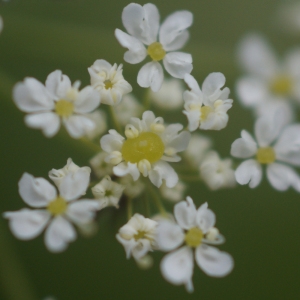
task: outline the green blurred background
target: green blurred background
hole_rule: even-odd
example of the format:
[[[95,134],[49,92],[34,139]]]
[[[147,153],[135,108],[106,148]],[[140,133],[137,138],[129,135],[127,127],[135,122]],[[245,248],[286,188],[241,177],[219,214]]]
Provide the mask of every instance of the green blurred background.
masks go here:
[[[193,280],[196,291],[190,296],[183,287],[173,286],[165,281],[160,274],[159,265],[162,253],[154,253],[155,262],[154,267],[147,271],[139,270],[133,260],[126,261],[123,247],[115,240],[115,234],[126,221],[126,213],[122,207],[117,211],[109,208],[99,214],[99,233],[91,239],[80,237],[63,254],[51,254],[45,248],[42,235],[33,241],[23,242],[15,239],[9,231],[6,220],[0,219],[0,299],[33,300],[52,295],[60,300],[79,299],[300,299],[300,286],[299,282],[300,268],[299,234],[300,226],[300,197],[294,190],[283,193],[274,191],[265,180],[257,189],[251,190],[246,186],[230,190],[211,192],[203,185],[192,185],[187,193],[193,197],[198,205],[206,200],[217,216],[217,225],[228,241],[220,248],[232,254],[235,260],[235,268],[227,278],[217,279],[207,277],[196,265]],[[122,29],[121,16],[122,9],[130,2],[122,0],[13,0],[0,3],[0,13],[4,20],[4,29],[0,36],[0,64],[1,184],[0,212],[18,210],[25,206],[18,194],[17,184],[24,170],[38,177],[46,177],[50,169],[63,167],[70,156],[79,166],[86,165],[93,153],[85,149],[83,145],[62,133],[51,139],[46,139],[41,132],[25,128],[22,114],[11,101],[11,90],[13,85],[27,76],[32,76],[43,82],[51,71],[59,68],[73,80],[80,79],[83,86],[89,83],[87,68],[97,59],[103,58],[112,63],[124,63],[124,76],[133,86],[135,95],[141,96],[142,92],[136,83],[136,75],[141,65],[130,65],[123,62],[124,49],[119,45],[114,37],[114,28]],[[175,10],[186,9],[194,12],[194,23],[191,29],[191,38],[184,51],[192,53],[194,61],[193,74],[200,83],[209,72],[221,71],[227,76],[227,84],[233,91],[236,78],[240,75],[235,58],[236,42],[247,32],[255,30],[265,33],[281,54],[291,46],[300,45],[300,36],[291,37],[281,31],[274,16],[280,2],[275,0],[166,0],[154,2],[160,10],[162,19]],[[230,146],[244,128],[252,131],[253,119],[250,112],[241,108],[237,100],[230,112],[230,121],[228,127],[220,132],[206,133],[213,138],[217,150],[224,156],[229,156]],[[165,116],[170,121],[177,116]]]

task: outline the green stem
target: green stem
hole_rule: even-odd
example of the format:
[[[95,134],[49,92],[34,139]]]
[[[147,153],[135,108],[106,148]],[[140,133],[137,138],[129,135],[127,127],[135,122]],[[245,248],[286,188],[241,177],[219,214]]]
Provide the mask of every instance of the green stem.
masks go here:
[[[148,89],[145,94],[143,102],[143,106],[145,111],[150,109],[151,105],[150,90],[151,89]]]
[[[127,201],[127,217],[129,221],[132,217],[132,213],[133,215],[132,210],[132,198],[128,198]]]
[[[155,190],[154,191],[154,187],[153,187],[151,182],[148,183],[148,188],[153,197],[153,199],[160,213],[165,216],[166,214],[167,216],[167,213],[163,205],[159,196]]]
[[[119,133],[120,133],[121,135],[122,131],[120,124],[117,119],[116,112],[115,114],[114,106],[110,106],[110,111],[112,118],[115,128],[118,132]]]
[[[87,138],[84,137],[80,139],[88,148],[95,152],[100,152],[101,150],[100,145],[98,145],[94,143],[90,140]]]

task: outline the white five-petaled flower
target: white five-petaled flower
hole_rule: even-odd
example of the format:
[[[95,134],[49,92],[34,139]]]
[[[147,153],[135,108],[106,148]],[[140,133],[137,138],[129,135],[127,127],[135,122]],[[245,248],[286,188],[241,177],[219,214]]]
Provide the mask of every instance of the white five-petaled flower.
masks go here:
[[[238,158],[248,159],[241,163],[235,172],[235,176],[238,183],[244,185],[249,183],[249,188],[255,188],[261,182],[262,176],[262,165],[266,165],[266,175],[271,185],[277,190],[284,191],[291,187],[300,193],[300,179],[297,173],[291,167],[285,164],[290,164],[296,166],[300,166],[300,124],[288,125],[282,130],[280,119],[280,113],[273,120],[273,116],[266,117],[262,117],[256,120],[254,129],[256,140],[245,130],[242,130],[240,138],[234,141],[231,147],[231,155]]]
[[[92,188],[92,192],[94,196],[97,200],[101,207],[102,208],[109,206],[114,206],[117,208],[119,207],[118,203],[123,193],[125,186],[122,185],[112,181],[110,176],[106,175],[101,181]]]
[[[236,182],[233,168],[232,167],[232,158],[227,158],[222,160],[217,152],[211,150],[205,157],[200,165],[200,174],[203,181],[207,184],[210,189],[215,190],[223,188],[231,188],[235,186]]]
[[[136,213],[124,226],[120,228],[118,233],[116,237],[119,242],[123,245],[125,250],[127,259],[128,259],[132,256],[137,262],[144,258],[148,252],[153,250],[155,246],[155,237],[157,225],[157,222],[153,220]]]
[[[192,55],[176,51],[183,47],[189,38],[189,32],[186,30],[193,24],[193,16],[191,12],[187,11],[178,11],[169,16],[160,26],[160,16],[157,8],[154,4],[148,3],[143,6],[135,3],[131,3],[124,8],[122,14],[122,21],[125,28],[129,34],[117,29],[115,30],[115,34],[120,44],[129,50],[124,55],[124,60],[129,63],[136,64],[142,62],[148,54],[153,61],[145,64],[140,70],[137,79],[138,84],[142,87],[150,87],[154,91],[158,91],[162,84],[164,76],[162,67],[159,61],[163,60],[163,64],[166,70],[171,76],[182,79],[186,73],[192,72]]]
[[[145,177],[149,176],[150,181],[157,187],[160,187],[164,179],[167,187],[174,187],[178,181],[178,175],[170,165],[165,161],[174,162],[178,162],[182,158],[176,154],[185,150],[188,144],[190,137],[190,133],[186,131],[178,132],[184,128],[181,124],[172,124],[165,127],[163,124],[163,118],[159,117],[157,119],[152,111],[147,111],[143,113],[142,120],[137,118],[131,118],[131,123],[126,125],[125,131],[126,139],[114,130],[109,130],[109,134],[102,137],[100,141],[101,147],[108,155],[105,160],[116,166],[113,169],[114,174],[121,177],[130,174],[135,181],[139,178],[141,173]]]
[[[263,37],[257,34],[251,34],[244,37],[240,43],[238,49],[238,54],[241,66],[248,73],[237,81],[236,88],[238,97],[246,107],[253,108],[255,113],[258,117],[267,114],[271,114],[278,106],[285,117],[281,119],[285,126],[293,119],[293,106],[291,100],[300,101],[300,48],[293,49],[287,54],[281,63],[277,57],[272,48]]]
[[[96,60],[92,66],[88,70],[91,77],[91,85],[100,93],[102,103],[113,106],[118,104],[121,102],[123,95],[131,92],[132,88],[130,84],[124,79],[122,72],[123,72],[121,63],[118,67],[117,64],[112,65],[105,60],[101,59],[102,60]]]
[[[160,221],[157,230],[156,242],[158,249],[168,252],[173,251],[165,256],[161,262],[161,270],[163,275],[166,280],[173,284],[178,285],[184,284],[188,292],[193,292],[193,286],[192,279],[194,264],[193,251],[195,254],[195,260],[198,265],[207,275],[217,277],[223,277],[230,273],[233,267],[233,258],[227,253],[221,251],[214,247],[209,246],[209,244],[216,245],[223,243],[225,239],[219,233],[218,229],[214,227],[215,223],[215,214],[209,209],[207,203],[202,204],[197,210],[191,198],[187,197],[186,201],[182,201],[175,205],[173,212],[177,223],[165,220]],[[186,244],[178,249],[182,244]]]
[[[189,74],[185,75],[184,79],[190,89],[184,92],[184,100],[185,104],[183,113],[187,116],[189,124],[189,130],[194,131],[198,128],[206,130],[220,130],[226,127],[228,120],[228,116],[227,112],[232,106],[233,100],[229,99],[228,98],[230,91],[226,86],[223,90],[221,89],[224,85],[226,80],[224,75],[221,73],[212,73],[207,76],[202,85],[202,91],[197,82],[193,76]]]
[[[24,82],[17,83],[14,88],[13,93],[14,101],[20,110],[30,113],[24,117],[26,125],[32,128],[41,129],[46,137],[52,137],[58,132],[61,122],[63,122],[70,136],[74,138],[80,138],[95,128],[95,123],[85,115],[91,112],[100,105],[100,95],[90,85],[79,91],[78,89],[80,84],[77,80],[72,86],[69,77],[63,74],[59,69],[49,74],[46,81],[45,86],[37,80],[33,78],[25,78]]]
[[[76,232],[71,222],[78,225],[86,224],[92,221],[95,216],[95,212],[99,209],[98,201],[85,199],[76,201],[81,195],[85,193],[89,183],[89,174],[84,170],[78,170],[77,172],[67,174],[62,180],[58,189],[59,195],[53,185],[43,178],[36,178],[25,172],[19,182],[19,193],[25,203],[37,209],[33,210],[25,208],[14,212],[5,212],[3,216],[9,220],[9,225],[12,232],[16,237],[22,240],[30,240],[37,236],[47,227],[45,234],[45,244],[49,251],[54,252],[59,252],[63,251],[67,248],[68,244],[76,239]]]

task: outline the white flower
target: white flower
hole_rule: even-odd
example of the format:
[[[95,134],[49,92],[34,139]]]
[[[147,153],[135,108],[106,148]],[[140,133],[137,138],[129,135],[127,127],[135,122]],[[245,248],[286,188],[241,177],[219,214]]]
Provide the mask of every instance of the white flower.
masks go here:
[[[118,122],[122,125],[124,126],[130,121],[131,117],[139,117],[141,116],[143,111],[143,107],[132,94],[128,94],[123,97],[123,99],[120,104],[115,107],[115,112],[118,118]]]
[[[132,88],[130,84],[125,80],[122,74],[122,63],[117,68],[117,64],[112,65],[106,61],[101,59],[102,60],[96,60],[92,66],[88,70],[91,77],[91,85],[100,93],[102,103],[109,105],[116,105],[120,103],[122,99],[123,95],[132,92]]]
[[[124,226],[120,228],[119,232],[116,236],[117,240],[122,244],[125,250],[127,259],[128,259],[132,256],[137,261],[141,260],[149,251],[152,251],[155,246],[155,237],[157,222],[153,220],[146,218],[141,215],[136,213]]]
[[[22,240],[30,240],[37,236],[47,227],[45,234],[45,244],[49,251],[54,252],[60,252],[65,250],[70,242],[75,241],[77,234],[71,222],[78,224],[85,224],[92,221],[99,206],[97,201],[84,199],[76,201],[81,195],[85,193],[89,183],[89,177],[86,176],[86,170],[79,170],[74,173],[70,173],[64,177],[59,187],[59,196],[57,193],[56,188],[43,178],[36,178],[25,172],[19,182],[19,193],[25,203],[37,209],[33,210],[25,208],[14,212],[6,212],[2,215],[9,220],[9,225],[12,232],[16,237]]]
[[[48,176],[49,174],[50,179],[54,182],[57,187],[59,188],[62,181],[65,177],[66,175],[70,174],[74,174],[80,170],[81,171],[83,176],[85,173],[85,177],[86,177],[84,181],[89,180],[91,171],[92,170],[88,167],[80,167],[75,164],[70,157],[69,159],[68,157],[67,164],[61,169],[57,169],[59,170],[54,169],[50,170]]]
[[[104,152],[100,152],[94,156],[90,161],[90,164],[95,174],[98,178],[101,178],[105,176],[105,175],[109,175],[113,174],[112,167],[112,165],[104,161],[107,155],[108,154]]]
[[[131,175],[127,175],[123,177],[122,177],[120,181],[120,182],[124,187],[125,185],[124,194],[127,196],[131,198],[135,198],[141,194],[145,189],[145,184],[139,179],[135,181],[133,179]]]
[[[238,56],[241,66],[248,73],[238,80],[236,86],[237,94],[243,105],[254,109],[257,116],[261,116],[265,113],[270,114],[273,106],[275,110],[277,106],[281,109],[281,113],[285,115],[284,124],[288,124],[293,118],[293,108],[292,103],[287,100],[292,99],[300,102],[300,48],[294,49],[288,52],[283,61],[279,61],[272,48],[263,37],[257,34],[251,34],[244,37],[240,43],[238,49]],[[259,107],[264,104],[264,109]]]
[[[184,78],[185,81],[191,90],[184,91],[184,100],[185,104],[183,113],[187,116],[189,124],[189,130],[193,131],[198,128],[206,130],[220,130],[226,127],[228,120],[228,116],[227,112],[232,106],[233,100],[229,99],[228,98],[230,91],[226,86],[222,91],[221,89],[225,83],[225,76],[221,73],[212,73],[207,76],[202,85],[202,92],[194,77],[187,73]]]
[[[182,159],[176,153],[183,151],[187,147],[190,137],[190,133],[186,131],[178,132],[184,128],[181,124],[174,124],[170,125],[165,128],[161,117],[156,118],[152,111],[147,111],[143,113],[142,120],[135,118],[131,118],[131,124],[126,125],[125,131],[126,139],[119,134],[114,130],[109,130],[109,134],[102,137],[100,141],[101,147],[107,153],[106,162],[116,165],[113,169],[114,174],[121,177],[130,174],[135,182],[139,178],[141,173],[145,177],[149,177],[150,181],[157,187],[161,186],[164,179],[167,187],[174,187],[178,181],[177,173],[173,169],[166,161],[173,162],[177,162]]]
[[[197,168],[203,160],[205,156],[211,147],[212,143],[211,139],[207,137],[197,133],[193,133],[190,140],[189,144],[187,148],[183,153],[185,159],[189,162],[192,167]]]
[[[92,188],[92,192],[94,196],[95,197],[102,208],[109,206],[114,206],[117,208],[119,207],[118,203],[123,193],[123,191],[125,187],[122,185],[112,181],[110,177],[110,176],[107,175],[96,185]]]
[[[131,3],[124,8],[122,14],[122,21],[125,28],[129,34],[117,29],[115,30],[115,34],[120,44],[129,50],[124,55],[124,60],[129,63],[136,64],[142,62],[148,54],[153,61],[147,63],[140,69],[137,79],[138,84],[142,87],[150,87],[155,92],[159,90],[162,84],[164,76],[162,67],[159,61],[163,60],[163,64],[167,72],[173,77],[182,79],[186,73],[192,72],[192,55],[176,51],[183,47],[189,38],[189,32],[186,30],[193,24],[193,14],[187,11],[178,11],[167,17],[160,27],[159,22],[160,16],[157,8],[154,4],[148,3],[143,6],[135,3]]]
[[[174,210],[174,215],[177,223],[166,221],[160,221],[157,230],[157,235],[156,240],[158,249],[165,251],[173,251],[165,256],[161,262],[161,271],[165,279],[171,283],[177,285],[184,284],[188,292],[193,292],[193,286],[192,279],[194,264],[193,252],[195,255],[195,260],[198,265],[207,275],[215,277],[223,277],[230,273],[233,267],[233,258],[227,253],[221,251],[214,247],[209,246],[208,244],[217,245],[224,242],[224,238],[215,227],[215,214],[209,209],[207,203],[202,204],[197,211],[191,198],[187,197],[186,201],[182,201],[175,205]],[[183,243],[186,243],[182,247],[178,249]]]
[[[73,87],[68,76],[62,74],[61,70],[56,70],[50,74],[47,78],[45,86],[34,78],[25,78],[24,82],[17,83],[13,90],[13,95],[14,101],[20,110],[30,113],[24,117],[26,125],[32,128],[41,129],[46,137],[53,137],[58,131],[62,121],[71,137],[75,138],[79,138],[91,131],[95,129],[95,125],[93,121],[88,118],[86,114],[92,112],[100,103],[100,98],[98,93],[89,85],[80,91],[78,90],[79,86],[79,82],[75,82]]]
[[[163,197],[168,200],[172,202],[177,202],[181,200],[186,189],[186,185],[183,182],[179,181],[178,182],[173,188],[171,188],[167,187],[165,183],[160,187],[160,191]]]
[[[153,92],[152,90],[149,90],[149,96],[151,100],[152,103],[159,108],[169,110],[173,110],[181,108],[183,105],[183,88],[182,81],[172,78],[167,78],[169,79],[164,79],[161,89],[157,92]]]
[[[209,187],[210,189],[215,190],[222,188],[230,188],[235,186],[236,182],[233,168],[232,167],[232,160],[229,158],[221,160],[217,152],[211,150],[205,157],[203,161],[200,166],[200,173],[203,180]]]
[[[280,113],[276,118],[266,117],[259,118],[255,124],[254,129],[256,140],[245,130],[242,130],[240,138],[234,141],[231,147],[231,155],[235,157],[247,159],[236,168],[235,175],[237,182],[243,185],[249,183],[249,188],[255,188],[261,182],[262,176],[262,165],[266,165],[266,175],[271,185],[277,190],[284,191],[291,187],[300,193],[300,179],[298,175],[288,164],[296,166],[300,166],[300,124],[286,126],[282,132],[280,125]]]
[[[87,138],[91,140],[92,140],[101,135],[105,132],[107,131],[107,120],[106,115],[103,111],[97,110],[85,116],[89,117],[88,118],[94,122],[95,126],[94,130],[88,131],[86,134]]]

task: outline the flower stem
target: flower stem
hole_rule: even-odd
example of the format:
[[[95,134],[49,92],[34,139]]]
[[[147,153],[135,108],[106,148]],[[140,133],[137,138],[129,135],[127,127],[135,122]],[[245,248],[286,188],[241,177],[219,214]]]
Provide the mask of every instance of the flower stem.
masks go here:
[[[128,197],[127,202],[127,217],[129,221],[132,217],[132,198],[130,197]]]
[[[119,122],[118,121],[114,108],[114,106],[110,106],[110,111],[111,115],[115,128],[118,132],[119,133],[121,134],[122,130]]]
[[[87,138],[84,137],[80,139],[85,145],[93,151],[96,152],[100,152],[101,150],[100,145],[98,145],[94,143]]]
[[[153,197],[153,199],[160,213],[165,216],[167,213],[164,207],[158,194],[154,189],[154,188],[151,183],[152,182],[148,182],[148,188]]]

